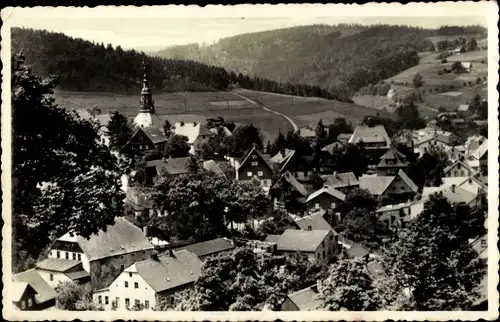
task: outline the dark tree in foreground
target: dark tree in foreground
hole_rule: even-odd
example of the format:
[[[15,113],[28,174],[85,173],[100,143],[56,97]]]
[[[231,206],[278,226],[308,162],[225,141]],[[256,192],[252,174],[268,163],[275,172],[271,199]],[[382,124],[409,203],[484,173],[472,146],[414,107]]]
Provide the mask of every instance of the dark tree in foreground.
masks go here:
[[[111,118],[107,125],[107,134],[110,139],[110,147],[115,150],[120,150],[130,139],[132,135],[132,130],[130,126],[126,117],[122,114],[116,111],[111,115]]]
[[[187,142],[188,142],[188,138],[186,136],[180,135],[172,135],[168,140],[165,146],[165,154],[169,156],[174,158],[187,157],[189,153],[190,148]]]
[[[435,311],[448,310],[468,310],[479,294],[477,288],[486,271],[486,261],[478,257],[477,252],[470,246],[469,239],[481,232],[479,226],[484,223],[484,214],[475,212],[461,206],[453,206],[443,197],[435,195],[424,205],[424,211],[391,241],[391,245],[383,254],[383,265],[386,276],[380,283],[386,309]]]
[[[42,79],[32,74],[30,69],[24,65],[24,58],[16,55],[12,63],[12,71],[13,152],[13,175],[12,182],[13,204],[12,214],[13,230],[13,264],[14,270],[22,269],[24,260],[29,257],[35,257],[54,235],[72,232],[87,237],[112,223],[115,217],[123,214],[122,201],[124,197],[121,188],[120,176],[124,169],[106,146],[100,143],[97,124],[81,119],[75,113],[56,105],[53,95],[54,81],[50,79]]]

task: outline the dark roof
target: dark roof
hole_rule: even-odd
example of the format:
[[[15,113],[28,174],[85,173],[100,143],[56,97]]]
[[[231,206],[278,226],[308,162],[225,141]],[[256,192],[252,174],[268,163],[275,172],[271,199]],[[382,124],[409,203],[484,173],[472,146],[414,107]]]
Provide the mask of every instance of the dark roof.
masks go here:
[[[303,230],[287,229],[280,237],[277,242],[277,249],[280,251],[293,251],[314,252],[324,240],[331,231],[332,230]]]
[[[225,175],[224,171],[220,168],[218,163],[213,160],[206,160],[208,161],[204,161],[203,164],[204,169],[210,172],[221,175]]]
[[[27,283],[37,292],[36,299],[38,303],[43,303],[52,300],[56,298],[56,292],[49,285],[39,274],[35,269],[31,269],[26,271],[13,275],[13,281],[19,282],[23,282]]]
[[[267,235],[267,236],[265,240],[267,242],[272,242],[277,243],[281,235],[271,234]]]
[[[20,282],[14,281],[9,289],[9,292],[14,302],[19,302],[28,288],[30,287],[28,283],[24,282]]]
[[[321,149],[321,151],[325,151],[331,154],[333,154],[336,149],[343,146],[344,145],[340,142],[336,141],[337,142],[334,142],[325,146]]]
[[[180,174],[184,174],[189,172],[189,163],[190,157],[184,157],[180,158],[172,158],[156,160],[149,161],[146,163],[146,167],[155,167],[158,175],[159,175],[164,171],[172,175]]]
[[[406,157],[394,147],[390,147],[390,149],[380,158],[381,160],[377,167],[381,168],[388,167],[404,167],[408,165],[409,164],[405,161]],[[394,164],[389,164],[387,160],[395,160]]]
[[[318,292],[316,284],[315,286],[309,287],[288,295],[288,297],[297,307],[301,311],[309,311],[314,310],[319,302],[316,298]]]
[[[76,280],[87,277],[90,277],[90,275],[87,271],[83,270],[79,271],[73,272],[69,272],[65,274],[65,275],[69,277],[72,280]]]
[[[336,173],[329,175],[321,175],[321,179],[325,180],[325,185],[326,185],[332,188],[339,188],[346,187],[355,186],[359,185],[359,182],[354,173],[350,172],[345,172],[347,173]]]
[[[311,230],[331,230],[334,234],[335,235],[339,235],[324,218],[323,216],[326,212],[323,210],[317,213],[305,216],[301,218],[296,219],[295,222],[300,229],[307,230],[311,227]]]
[[[91,235],[89,239],[84,238],[80,236],[76,236],[76,241],[84,252],[89,261],[135,252],[139,251],[150,250],[154,248],[145,235],[142,230],[125,219],[121,217],[116,217],[114,225],[108,225],[105,233],[102,229],[98,234]],[[74,238],[67,234],[59,239]]]
[[[193,253],[199,257],[202,257],[218,253],[224,251],[226,251],[234,249],[234,246],[230,240],[225,238],[220,238],[207,241],[189,245],[184,246],[174,249],[174,251],[186,250]]]
[[[195,254],[185,250],[175,251],[172,257],[168,254],[160,255],[157,260],[152,258],[144,261],[136,262],[134,265],[138,274],[145,280],[147,284],[153,288],[156,293],[160,292],[194,282],[200,277],[203,263]]]
[[[206,124],[201,124],[198,136],[212,136],[216,134],[213,132],[208,128],[207,128]]]
[[[147,137],[155,144],[157,143],[166,142],[168,139],[163,133],[161,130],[153,127],[147,127],[143,128],[139,128],[138,130],[142,130]]]
[[[249,152],[245,154],[243,158],[241,160],[237,170],[242,167],[242,166],[253,152],[257,153],[262,159],[269,168],[270,169],[272,169],[271,165],[269,163],[269,158],[265,155],[259,152],[256,148],[257,147],[253,147]]]
[[[76,260],[71,260],[56,258],[46,258],[36,264],[36,267],[39,269],[48,270],[58,272],[65,272],[70,269],[80,264],[81,264],[81,262]]]
[[[309,192],[305,186],[301,183],[288,171],[286,171],[280,178],[280,180],[284,180],[294,187],[302,196],[307,197],[309,194]]]

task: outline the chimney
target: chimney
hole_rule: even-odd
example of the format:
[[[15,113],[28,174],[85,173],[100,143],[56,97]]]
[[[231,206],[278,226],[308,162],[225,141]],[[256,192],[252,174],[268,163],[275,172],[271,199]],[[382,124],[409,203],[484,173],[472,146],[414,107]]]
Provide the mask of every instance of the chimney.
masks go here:
[[[451,190],[454,194],[455,193],[455,189],[456,185],[454,184],[452,184],[451,186]]]
[[[257,144],[256,143],[252,143],[252,147],[255,149],[257,149]]]
[[[158,261],[159,260],[158,257],[158,253],[155,249],[151,255],[151,258],[154,260]]]
[[[197,123],[198,122],[193,122],[193,127],[196,127]]]

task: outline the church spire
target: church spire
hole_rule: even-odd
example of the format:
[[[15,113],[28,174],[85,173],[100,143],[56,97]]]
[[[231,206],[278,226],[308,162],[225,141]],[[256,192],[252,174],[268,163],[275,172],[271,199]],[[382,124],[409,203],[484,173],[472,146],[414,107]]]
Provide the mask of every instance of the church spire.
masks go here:
[[[143,62],[144,72],[143,83],[143,87],[141,91],[141,111],[149,111],[153,112],[154,110],[154,102],[152,99],[152,92],[150,88],[149,89],[149,84],[146,65],[145,61]]]

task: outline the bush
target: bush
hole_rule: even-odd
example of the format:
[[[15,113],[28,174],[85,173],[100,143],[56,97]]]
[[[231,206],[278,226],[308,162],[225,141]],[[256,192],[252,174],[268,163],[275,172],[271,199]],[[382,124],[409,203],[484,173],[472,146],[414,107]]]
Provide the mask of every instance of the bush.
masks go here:
[[[443,64],[448,62],[446,58],[444,58],[441,60],[441,64],[442,62]]]

